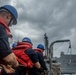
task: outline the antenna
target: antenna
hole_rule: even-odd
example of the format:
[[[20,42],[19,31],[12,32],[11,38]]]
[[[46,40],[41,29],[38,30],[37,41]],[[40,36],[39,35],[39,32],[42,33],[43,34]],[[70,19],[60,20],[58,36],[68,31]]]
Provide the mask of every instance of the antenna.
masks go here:
[[[44,36],[44,40],[45,46],[45,56],[48,56],[49,51],[48,53],[49,50],[48,49],[48,38],[45,32]]]

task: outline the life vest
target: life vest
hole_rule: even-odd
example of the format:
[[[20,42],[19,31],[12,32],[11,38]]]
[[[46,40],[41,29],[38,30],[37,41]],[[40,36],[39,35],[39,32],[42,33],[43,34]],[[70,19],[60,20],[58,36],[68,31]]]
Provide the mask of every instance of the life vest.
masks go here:
[[[32,48],[31,44],[24,42],[19,42],[16,47],[12,49],[14,53],[17,57],[17,59],[19,62],[21,64],[26,67],[31,68],[34,66],[33,62],[31,60],[28,55],[24,53],[24,51],[30,49],[28,48]]]
[[[38,49],[34,49],[35,52],[40,52],[43,56],[43,52],[42,49],[36,48]]]
[[[0,18],[0,23],[3,27],[4,26],[5,29],[8,36],[10,35],[10,30],[7,24]]]

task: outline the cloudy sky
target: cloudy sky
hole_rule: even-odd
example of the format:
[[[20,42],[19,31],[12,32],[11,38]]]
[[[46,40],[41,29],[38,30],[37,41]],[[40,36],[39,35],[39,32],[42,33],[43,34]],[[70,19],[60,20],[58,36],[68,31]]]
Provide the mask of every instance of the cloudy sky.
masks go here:
[[[44,33],[48,33],[47,34],[49,40],[49,44],[50,44],[54,41],[59,40],[70,39],[73,46],[75,48],[76,42],[76,0],[0,0],[0,6],[3,5],[7,4],[11,4],[11,5],[15,6],[18,11],[19,16],[18,18],[18,22],[16,26],[12,26],[11,29],[11,31],[13,35],[13,41],[19,41],[17,40],[22,41],[20,40],[24,37],[30,37],[34,45],[35,48],[37,44],[42,43],[44,44]],[[69,45],[65,43],[64,45],[63,43],[64,46],[61,47],[62,51],[67,52],[68,46]],[[59,55],[60,50],[53,51],[55,52],[55,55]],[[76,53],[76,49],[72,50],[72,53]],[[66,44],[67,46],[65,50],[65,46]]]

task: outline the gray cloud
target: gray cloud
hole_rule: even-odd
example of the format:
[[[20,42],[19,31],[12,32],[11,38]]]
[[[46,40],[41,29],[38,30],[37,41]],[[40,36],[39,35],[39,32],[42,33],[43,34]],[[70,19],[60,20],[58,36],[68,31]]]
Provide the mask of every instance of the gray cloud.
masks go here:
[[[44,38],[43,40],[44,34],[44,33],[48,33],[47,34],[49,38],[50,43],[56,40],[63,39],[70,39],[73,45],[76,45],[76,40],[75,42],[76,33],[75,35],[76,31],[76,0],[21,0],[23,1],[19,0],[15,0],[17,1],[10,0],[10,3],[9,0],[8,0],[6,4],[5,1],[6,0],[1,0],[0,4],[2,5],[11,3],[13,5],[17,8],[19,15],[18,22],[17,26],[14,26],[11,28],[14,39],[13,40],[15,41],[19,39],[21,41],[22,38],[26,36],[31,38],[34,44],[34,46],[35,48],[37,44],[40,43],[44,43]]]

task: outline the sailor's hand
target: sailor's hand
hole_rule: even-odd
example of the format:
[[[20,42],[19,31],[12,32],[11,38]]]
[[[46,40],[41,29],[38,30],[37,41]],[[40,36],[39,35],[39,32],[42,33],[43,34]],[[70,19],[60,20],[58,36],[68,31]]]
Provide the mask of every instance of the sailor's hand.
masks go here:
[[[11,65],[5,65],[1,64],[2,68],[5,72],[9,74],[10,73],[14,73],[15,72],[15,68],[14,70]]]
[[[45,70],[43,68],[39,68],[38,71],[43,72]]]
[[[50,71],[48,70],[44,70],[44,73],[48,73]]]

